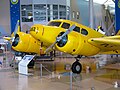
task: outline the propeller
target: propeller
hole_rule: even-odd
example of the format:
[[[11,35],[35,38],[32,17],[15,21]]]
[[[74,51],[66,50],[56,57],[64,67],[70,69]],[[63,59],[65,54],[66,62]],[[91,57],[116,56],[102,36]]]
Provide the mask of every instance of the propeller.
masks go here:
[[[14,47],[18,45],[19,41],[19,39],[20,39],[18,34],[16,33],[20,32],[20,26],[19,25],[20,21],[18,20],[16,23],[16,25],[14,31],[11,35],[10,37],[6,37],[6,36],[2,38],[6,40],[7,40],[11,43],[11,47]],[[15,50],[11,48],[15,56],[18,54],[15,54],[20,52],[17,51],[13,51]],[[21,53],[22,53],[22,52],[21,51]]]
[[[17,33],[20,21],[18,19],[16,26],[15,25],[14,35],[14,37]]]
[[[3,37],[4,39],[9,41],[14,42],[15,37],[19,28],[19,21],[20,23],[19,19],[16,24],[15,29],[12,35],[10,36],[12,37]]]
[[[47,52],[52,48],[56,45],[55,44],[59,42],[67,35],[72,31],[73,31],[73,29],[77,26],[73,25],[63,34],[61,35],[63,36],[59,36],[57,37],[55,42],[44,51]]]

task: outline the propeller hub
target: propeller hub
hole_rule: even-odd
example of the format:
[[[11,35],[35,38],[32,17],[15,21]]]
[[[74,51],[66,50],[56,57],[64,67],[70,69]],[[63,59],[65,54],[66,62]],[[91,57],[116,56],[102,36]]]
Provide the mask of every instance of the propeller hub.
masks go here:
[[[15,37],[12,42],[12,46],[16,47],[18,45],[19,41],[19,39],[20,39],[18,34],[16,34]]]
[[[58,35],[57,40],[57,44],[59,47],[63,47],[67,42],[68,40],[68,36],[66,35],[61,38],[61,36],[66,32],[62,32]]]

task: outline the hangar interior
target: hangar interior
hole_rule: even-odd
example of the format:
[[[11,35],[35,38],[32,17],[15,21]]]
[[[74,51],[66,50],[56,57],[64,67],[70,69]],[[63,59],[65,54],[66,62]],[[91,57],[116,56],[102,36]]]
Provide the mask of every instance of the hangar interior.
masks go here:
[[[45,56],[40,56],[38,55],[29,60],[32,60],[27,62],[27,66],[21,68],[25,69],[21,71],[26,72],[28,73],[26,74],[21,74],[19,73],[20,69],[20,63],[21,59],[23,59],[25,55],[21,52],[16,52],[11,49],[11,44],[7,41],[3,39],[3,36],[11,36],[11,33],[15,30],[11,30],[16,27],[15,26],[18,18],[20,19],[20,28],[22,32],[30,31],[31,26],[35,24],[41,24],[46,25],[49,21],[59,19],[65,19],[80,23],[89,27],[91,27],[90,24],[93,23],[92,29],[97,29],[98,26],[102,26],[103,30],[103,32],[105,32],[107,36],[115,35],[116,34],[115,27],[115,0],[100,0],[103,2],[99,2],[99,0],[90,0],[91,1],[93,1],[93,9],[92,16],[93,14],[93,19],[91,22],[90,17],[90,4],[89,0],[9,0],[3,0],[5,1],[1,1],[0,6],[3,8],[0,8],[0,21],[0,57],[0,90],[24,90],[22,89],[31,90],[62,90],[60,89],[67,90],[119,90],[120,88],[120,63],[119,54],[102,55],[98,54],[93,56],[83,56],[80,60],[80,61],[82,65],[82,71],[80,74],[76,74],[72,73],[71,68],[73,62],[74,64],[75,58],[75,57],[69,54],[67,54],[63,52],[57,51],[53,51],[44,55]],[[20,5],[19,8],[14,5],[19,2]],[[17,11],[13,11],[17,9],[15,8],[20,9]],[[17,14],[20,14],[20,17],[17,16]],[[12,15],[17,17],[11,17]],[[15,2],[16,3],[11,3],[11,2]],[[14,7],[15,6],[14,10],[12,7]],[[90,52],[89,49],[88,52]]]

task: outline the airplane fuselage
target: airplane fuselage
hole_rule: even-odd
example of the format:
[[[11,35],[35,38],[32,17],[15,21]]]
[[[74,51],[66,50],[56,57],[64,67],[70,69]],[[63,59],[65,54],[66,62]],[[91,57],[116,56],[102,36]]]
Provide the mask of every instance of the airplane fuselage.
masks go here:
[[[55,47],[57,50],[67,53],[75,55],[82,55],[89,56],[94,55],[98,53],[99,53],[100,49],[94,46],[89,43],[88,44],[88,39],[91,38],[99,37],[103,37],[104,35],[94,30],[83,25],[79,24],[78,23],[67,20],[54,20],[50,22],[49,22],[48,26],[37,24],[33,25],[30,30],[30,33],[33,37],[41,42],[42,42],[42,47],[45,48],[49,47],[51,44],[55,42],[57,36],[61,34],[60,33],[67,31],[65,30],[67,29],[74,24],[76,26],[74,30],[70,33],[67,36],[63,41],[60,42],[65,44],[64,45],[56,44]]]

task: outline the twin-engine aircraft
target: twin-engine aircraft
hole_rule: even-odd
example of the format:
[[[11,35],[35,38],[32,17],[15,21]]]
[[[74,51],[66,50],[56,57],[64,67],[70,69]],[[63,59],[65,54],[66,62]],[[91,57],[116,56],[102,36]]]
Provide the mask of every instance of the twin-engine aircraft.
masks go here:
[[[98,54],[119,54],[120,52],[120,35],[114,36],[106,36],[103,34],[95,30],[81,24],[69,20],[65,20],[59,19],[61,20],[54,20],[50,21],[47,25],[36,24],[32,26],[29,33],[19,32],[17,32],[17,27],[19,27],[19,20],[16,26],[16,28],[14,32],[14,36],[10,38],[5,37],[3,38],[11,40],[13,49],[19,52],[23,52],[29,54],[44,54],[52,50],[56,50],[67,53],[73,55],[77,55],[76,60],[72,65],[72,69],[73,73],[80,73],[82,69],[82,67],[78,60],[81,56],[90,56]]]

